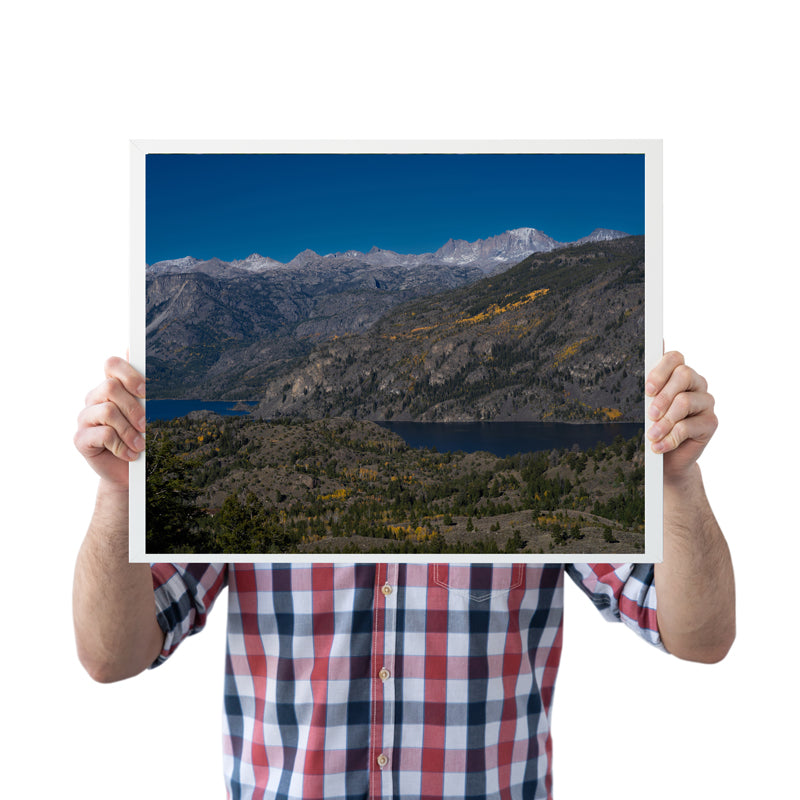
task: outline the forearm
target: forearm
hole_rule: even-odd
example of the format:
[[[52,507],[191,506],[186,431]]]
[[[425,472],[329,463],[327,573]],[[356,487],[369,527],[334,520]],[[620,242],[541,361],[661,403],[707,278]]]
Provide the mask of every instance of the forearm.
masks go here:
[[[664,481],[664,561],[655,566],[658,623],[662,640],[668,651],[681,658],[709,663],[719,661],[728,651],[735,637],[735,598],[733,569],[727,544],[706,498],[699,467],[695,464],[680,481]]]
[[[81,662],[94,679],[103,682],[121,680],[140,672],[151,664],[161,650],[164,636],[157,622],[151,572],[148,564],[131,564],[128,560],[128,506],[127,489],[101,481],[94,514],[76,563],[73,592],[73,613],[78,654]]]

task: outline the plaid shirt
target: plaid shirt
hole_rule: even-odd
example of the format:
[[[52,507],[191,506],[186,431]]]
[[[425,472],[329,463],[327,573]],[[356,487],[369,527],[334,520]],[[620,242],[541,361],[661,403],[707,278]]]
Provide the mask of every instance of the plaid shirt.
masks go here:
[[[586,592],[606,618],[624,622],[659,648],[652,565],[577,565],[309,564],[160,564],[152,566],[159,621],[167,636],[158,664],[164,661],[185,637],[200,630],[214,601],[226,584],[230,587],[225,685],[225,767],[228,798],[296,800],[376,798],[410,799],[552,798],[550,718],[554,685],[561,652],[564,570]]]

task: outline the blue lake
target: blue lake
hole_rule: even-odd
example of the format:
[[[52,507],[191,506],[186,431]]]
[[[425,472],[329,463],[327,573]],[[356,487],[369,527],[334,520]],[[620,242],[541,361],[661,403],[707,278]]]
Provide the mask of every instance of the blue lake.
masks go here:
[[[254,409],[259,403],[252,401],[221,401],[181,400],[166,399],[168,400],[147,400],[146,405],[147,420],[169,420],[184,416],[192,411],[201,410],[208,410],[220,415],[233,416],[243,416],[249,412],[242,410],[236,410],[236,406],[244,405]]]
[[[599,441],[609,445],[618,436],[629,439],[643,431],[643,425],[636,423],[601,423],[581,424],[534,422],[481,422],[447,423],[382,422],[381,426],[399,435],[412,447],[430,447],[442,452],[460,450],[466,452],[487,451],[501,458],[521,452],[533,452],[552,449],[571,448],[576,444],[581,450],[595,447]]]
[[[575,424],[552,422],[476,422],[454,423],[378,422],[381,426],[401,436],[408,445],[415,448],[428,447],[443,452],[460,450],[464,452],[488,451],[502,458],[517,453],[577,447],[583,450],[593,448],[599,441],[609,445],[618,435],[627,440],[643,431],[643,425],[638,423],[605,423]],[[184,400],[147,400],[147,419],[171,419],[183,416],[194,410],[206,409],[218,414],[241,416],[248,412],[234,409],[238,405],[256,406],[255,401],[241,404],[234,402]]]

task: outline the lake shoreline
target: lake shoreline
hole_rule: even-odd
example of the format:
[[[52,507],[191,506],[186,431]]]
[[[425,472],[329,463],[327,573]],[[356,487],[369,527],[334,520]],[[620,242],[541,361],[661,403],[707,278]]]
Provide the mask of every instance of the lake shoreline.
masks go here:
[[[409,447],[417,449],[428,449],[438,452],[489,452],[498,457],[505,457],[521,452],[538,452],[549,450],[574,449],[584,450],[593,448],[600,442],[608,445],[617,437],[628,439],[641,433],[644,428],[643,423],[618,422],[498,421],[426,422],[387,420],[359,420],[360,423],[371,424],[396,435]],[[193,412],[209,413],[233,419],[245,419],[258,423],[299,425],[316,421],[297,418],[282,417],[272,420],[262,419],[245,410],[233,410],[238,404],[221,401],[205,401],[201,403],[177,402],[176,410],[185,413],[168,413],[171,402],[151,401],[157,403],[156,410],[162,410],[154,416],[148,413],[149,420],[167,421],[183,419]],[[343,422],[353,421],[342,417]],[[337,418],[324,418],[332,421]]]
[[[154,398],[148,400],[148,418],[154,408],[164,409],[153,419],[173,419],[184,416],[193,411],[207,410],[225,416],[252,415],[259,407],[261,400],[212,400],[169,398]],[[630,425],[643,424],[642,420],[621,419],[603,421],[582,419],[578,420],[563,420],[535,419],[526,417],[491,419],[422,420],[398,415],[389,419],[367,416],[359,421],[390,425],[399,424],[428,425],[524,424],[549,424],[568,425],[577,427],[599,425]],[[288,419],[316,419],[318,418],[299,416],[258,417],[261,421],[278,422]],[[181,409],[181,413],[166,412],[167,408],[166,404],[182,405],[186,410]],[[243,406],[252,406],[251,410],[245,410]],[[321,419],[336,419],[337,417],[323,417]],[[338,417],[344,419],[351,417]]]

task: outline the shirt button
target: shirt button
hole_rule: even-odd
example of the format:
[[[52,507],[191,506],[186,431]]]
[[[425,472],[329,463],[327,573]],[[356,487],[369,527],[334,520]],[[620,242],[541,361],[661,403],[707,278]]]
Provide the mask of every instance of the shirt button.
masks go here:
[[[388,669],[384,668],[382,668],[378,674],[380,679],[385,682],[385,681],[389,679],[390,675],[390,673]]]
[[[382,593],[386,596],[390,595],[392,592],[392,588],[388,583],[384,585],[383,585],[381,589]]]
[[[380,768],[384,768],[388,764],[389,758],[384,754],[380,754],[377,758],[377,762]]]

